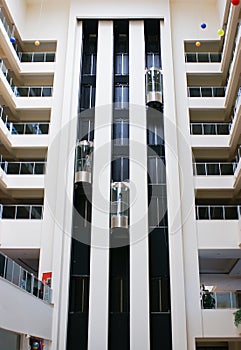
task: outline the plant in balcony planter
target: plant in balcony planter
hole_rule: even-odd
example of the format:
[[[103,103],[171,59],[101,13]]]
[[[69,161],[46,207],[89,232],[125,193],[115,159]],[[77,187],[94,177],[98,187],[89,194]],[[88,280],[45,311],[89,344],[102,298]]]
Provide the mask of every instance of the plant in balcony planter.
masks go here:
[[[234,317],[234,324],[237,328],[238,332],[241,333],[241,309],[239,309],[233,313]]]
[[[205,289],[203,291],[202,300],[203,308],[206,309],[214,309],[215,307],[215,298],[213,296],[213,292],[212,294],[209,290]]]

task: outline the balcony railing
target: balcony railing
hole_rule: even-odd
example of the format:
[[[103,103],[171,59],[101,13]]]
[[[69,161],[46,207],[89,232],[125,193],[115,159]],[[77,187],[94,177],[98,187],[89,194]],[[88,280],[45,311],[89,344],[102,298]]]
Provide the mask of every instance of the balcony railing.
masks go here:
[[[0,219],[25,219],[38,220],[42,219],[43,211],[43,205],[30,205],[26,204],[16,205],[10,205],[0,204]]]
[[[3,169],[6,174],[11,175],[40,175],[45,174],[45,172],[46,162],[12,162],[4,161],[0,163],[0,167]]]
[[[0,69],[1,69],[3,74],[6,78],[10,86],[12,86],[13,79],[12,78],[9,73],[9,71],[6,67],[2,59],[0,59]]]
[[[11,134],[16,135],[27,135],[31,134],[38,135],[44,135],[48,134],[49,127],[49,123],[45,123],[44,122],[40,123],[6,123],[6,125],[9,130]]]
[[[196,208],[196,216],[197,220],[237,220],[240,218],[241,206],[239,205],[209,205],[197,205]]]
[[[225,97],[226,89],[226,87],[188,87],[188,97],[200,97],[204,98],[211,97]]]
[[[241,307],[240,298],[240,293],[232,292],[209,292],[208,295],[208,299],[205,300],[205,299],[204,295],[201,301],[201,305],[203,309],[234,309],[239,308]]]
[[[220,63],[222,59],[222,53],[220,52],[187,52],[189,53],[185,53],[185,61],[188,63]]]
[[[234,61],[235,63],[234,58],[236,50],[237,42],[241,35],[241,21],[240,21],[237,27],[236,35],[234,43],[234,46],[232,54],[231,63],[230,62],[229,70],[227,76],[226,84],[228,84],[228,83],[232,69],[233,69]]]
[[[55,60],[55,52],[18,52],[18,55],[20,62],[54,62]]]
[[[51,97],[53,88],[52,86],[17,86],[19,87],[13,86],[12,89],[16,97]]]
[[[23,135],[28,134],[43,135],[48,134],[49,130],[49,122],[43,122],[33,123],[35,122],[27,123],[14,123],[9,121],[9,117],[6,113],[3,107],[0,104],[0,118],[6,126],[12,135]]]
[[[230,131],[231,125],[230,123],[190,123],[190,133],[193,135],[229,135]]]
[[[4,254],[0,253],[0,277],[7,280],[11,283],[25,291],[40,299],[49,304],[52,302],[52,289],[41,281],[37,279],[34,275],[23,268],[11,259]]]
[[[206,163],[194,163],[193,166],[194,175],[202,176],[202,175],[206,176],[213,175],[234,175],[235,170],[236,168],[236,164],[235,162],[231,163],[208,163],[204,162]]]

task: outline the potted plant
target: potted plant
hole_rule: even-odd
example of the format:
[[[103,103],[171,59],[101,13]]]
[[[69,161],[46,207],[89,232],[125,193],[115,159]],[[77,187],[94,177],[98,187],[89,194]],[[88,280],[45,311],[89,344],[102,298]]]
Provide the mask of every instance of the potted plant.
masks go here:
[[[233,313],[234,317],[234,324],[237,328],[239,335],[241,332],[241,308],[239,309]]]

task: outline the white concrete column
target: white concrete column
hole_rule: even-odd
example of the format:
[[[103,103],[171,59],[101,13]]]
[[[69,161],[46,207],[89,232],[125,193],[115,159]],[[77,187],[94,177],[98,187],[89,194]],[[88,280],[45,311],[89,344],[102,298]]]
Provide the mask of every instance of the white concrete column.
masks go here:
[[[149,335],[150,331],[149,320],[149,270],[148,247],[148,214],[147,177],[147,157],[146,134],[145,86],[145,56],[144,33],[144,21],[130,21],[129,32],[129,48],[130,84],[130,184],[131,182],[130,191],[130,348],[133,350],[148,350],[150,347],[150,339]]]
[[[183,239],[181,209],[181,196],[179,178],[181,176],[178,155],[178,145],[177,141],[178,135],[176,116],[174,88],[174,78],[172,48],[172,40],[169,14],[163,23],[161,20],[161,37],[163,80],[164,102],[164,126],[165,144],[166,166],[167,190],[167,199],[169,234],[169,251],[170,273],[171,303],[172,339],[173,350],[184,350],[188,349],[187,342],[185,292],[185,284],[183,243]],[[183,154],[184,158],[187,155]]]
[[[93,184],[92,207],[91,251],[90,270],[90,287],[89,310],[89,323],[88,350],[97,350],[95,349],[107,350],[108,346],[108,319],[109,263],[109,252],[110,184],[111,148],[112,115],[113,65],[113,21],[99,21],[98,34],[97,61],[96,94],[95,123],[94,148]]]
[[[73,185],[74,163],[77,128],[77,122],[79,98],[79,87],[80,65],[82,46],[82,32],[83,34],[82,22],[76,22],[76,18],[73,13],[69,20],[69,29],[65,77],[64,81],[65,87],[64,91],[62,128],[51,146],[51,157],[55,157],[60,156],[58,166],[58,177],[52,176],[48,185],[48,190],[50,193],[47,197],[50,210],[54,208],[52,204],[56,202],[55,222],[53,245],[53,279],[52,283],[54,308],[52,337],[53,343],[46,346],[46,349],[56,350],[61,349],[65,349],[67,336],[68,310],[69,288],[69,278],[71,251],[72,216],[73,206]],[[42,238],[48,246],[49,239],[48,222],[46,222],[45,231]],[[54,191],[51,195],[51,188],[55,188],[55,182],[58,189],[55,200]],[[49,165],[55,167],[56,163],[50,161]]]

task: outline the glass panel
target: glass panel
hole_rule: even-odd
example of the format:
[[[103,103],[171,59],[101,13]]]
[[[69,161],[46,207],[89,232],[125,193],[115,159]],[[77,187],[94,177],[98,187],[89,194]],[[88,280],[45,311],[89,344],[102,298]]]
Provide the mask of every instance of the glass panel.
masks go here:
[[[216,131],[215,124],[205,124],[203,125],[204,129],[204,134],[207,135],[215,135],[216,133]]]
[[[229,133],[229,124],[217,124],[217,128],[218,134],[223,135],[228,135]]]
[[[39,87],[30,87],[29,94],[30,97],[40,97],[41,95],[41,88]]]
[[[15,217],[15,212],[16,208],[15,206],[11,206],[5,205],[3,206],[2,217],[4,219],[14,219]]]
[[[151,184],[156,184],[157,182],[157,175],[156,162],[156,158],[154,157],[148,157],[148,173],[149,177],[148,177],[150,185]]]
[[[217,88],[213,88],[213,91],[214,97],[225,97],[225,89],[223,87],[219,87]]]
[[[208,220],[209,218],[209,212],[208,207],[197,207],[197,214],[198,214],[197,218],[200,220]]]
[[[21,60],[21,62],[31,62],[32,60],[32,53],[22,53]]]
[[[33,62],[44,62],[44,55],[45,57],[44,53],[34,53],[33,58]]]
[[[186,62],[197,62],[196,54],[194,53],[187,53],[186,56]]]
[[[49,128],[49,124],[47,123],[45,124],[39,124],[39,127],[38,134],[48,134]]]
[[[195,134],[198,135],[196,134],[201,135],[202,133],[202,125],[200,124],[192,124],[191,127],[191,132],[194,136]]]
[[[20,266],[14,262],[13,265],[13,278],[12,282],[16,285],[18,286],[19,285],[20,273]]]
[[[201,91],[202,97],[212,97],[212,88],[210,87],[201,87]]]
[[[196,163],[196,174],[199,175],[206,175],[206,173],[205,164],[203,163]]]
[[[28,97],[28,93],[29,89],[28,87],[20,87],[16,88],[16,96],[21,97]]]
[[[110,312],[127,312],[128,310],[128,284],[126,279],[122,277],[112,277],[110,280],[110,285],[111,283],[110,290],[112,291],[110,301]]]
[[[202,96],[200,94],[200,88],[198,87],[196,88],[189,88],[189,97],[198,97]]]
[[[233,168],[233,164],[228,163],[226,164],[222,163],[221,165],[220,163],[221,173],[223,175],[233,175],[234,173]]]
[[[41,219],[42,217],[42,206],[32,206],[31,217],[31,219]]]
[[[20,124],[12,124],[13,128],[12,134],[24,134],[24,124],[18,123]]]
[[[219,206],[221,207],[216,206],[218,207],[214,206],[211,206],[210,209],[210,213],[211,219],[224,219],[223,211],[223,207]]]
[[[5,277],[8,281],[12,281],[13,273],[13,262],[12,260],[8,258],[7,260],[6,267]]]
[[[46,53],[46,62],[54,62],[55,60],[55,53]]]
[[[149,226],[158,226],[159,222],[158,217],[157,203],[157,199],[156,197],[152,197],[149,206],[148,215],[149,213]]]
[[[17,211],[16,218],[19,219],[29,219],[29,214],[30,206],[28,205],[25,206],[21,205],[22,206],[17,206]]]
[[[11,163],[12,162],[8,163],[7,170],[7,174],[19,174],[20,170],[20,163],[13,163],[15,162]]]
[[[44,174],[45,172],[45,163],[35,163],[34,174],[38,175],[39,174]]]
[[[231,308],[231,306],[230,293],[222,293],[218,292],[220,293],[216,293],[216,307],[219,308]]]
[[[71,280],[71,285],[70,292],[71,290],[70,301],[70,312],[80,312],[85,313],[83,312],[88,312],[89,302],[89,277],[82,277],[78,276],[80,277],[72,277]]]
[[[232,220],[238,220],[239,216],[238,218],[238,211],[236,206],[231,207],[233,206],[229,207],[225,207],[225,219],[227,220],[231,219]]]
[[[34,167],[34,163],[21,163],[20,172],[20,174],[33,174]]]
[[[52,95],[52,87],[43,87],[42,90],[42,97],[51,97]]]
[[[207,163],[206,166],[207,171],[207,175],[220,175],[219,164],[217,163],[210,163],[212,164]]]
[[[208,53],[198,53],[198,62],[209,62],[209,57]]]
[[[37,134],[38,132],[38,124],[26,124],[26,129],[25,133],[28,134]]]
[[[6,260],[5,255],[4,257],[1,253],[0,256],[0,277],[4,277],[5,262],[5,258]]]
[[[222,57],[221,53],[210,53],[210,56],[211,62],[221,62],[221,57]]]

